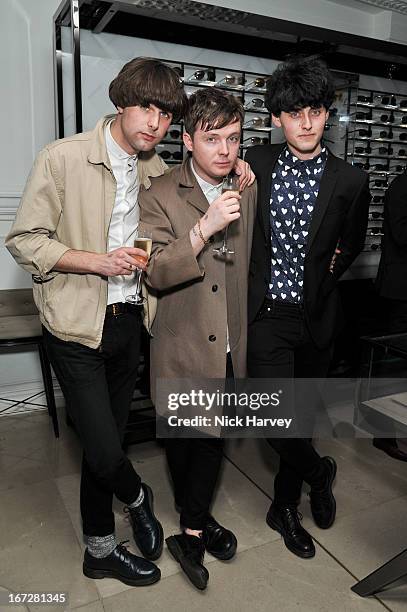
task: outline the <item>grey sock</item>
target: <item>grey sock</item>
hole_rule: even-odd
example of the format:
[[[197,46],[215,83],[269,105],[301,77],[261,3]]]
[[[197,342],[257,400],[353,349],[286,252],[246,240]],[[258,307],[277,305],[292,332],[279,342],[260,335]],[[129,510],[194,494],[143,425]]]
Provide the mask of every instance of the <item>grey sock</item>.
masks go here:
[[[144,492],[142,487],[140,487],[140,492],[136,500],[130,504],[127,505],[131,508],[134,508],[140,506],[142,503],[144,499]]]
[[[104,558],[111,554],[117,545],[115,535],[114,533],[106,536],[87,536],[87,545],[88,551],[90,555],[96,558]]]

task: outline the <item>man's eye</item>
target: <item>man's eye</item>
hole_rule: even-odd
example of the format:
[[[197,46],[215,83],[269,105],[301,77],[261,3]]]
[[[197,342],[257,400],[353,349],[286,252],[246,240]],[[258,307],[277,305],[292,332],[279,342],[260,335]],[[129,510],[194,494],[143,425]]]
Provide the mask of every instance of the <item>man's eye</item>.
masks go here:
[[[213,137],[207,137],[207,142],[215,142],[215,138]]]
[[[321,114],[321,110],[319,109],[312,109],[312,114],[315,116],[319,116]]]
[[[299,117],[299,113],[297,112],[291,112],[290,115],[292,118],[297,118]]]
[[[161,111],[161,113],[160,113],[162,117],[167,118],[171,117],[170,116],[170,114],[166,111]]]
[[[236,136],[232,136],[231,138],[230,136],[230,141],[233,143],[240,142],[240,138]]]

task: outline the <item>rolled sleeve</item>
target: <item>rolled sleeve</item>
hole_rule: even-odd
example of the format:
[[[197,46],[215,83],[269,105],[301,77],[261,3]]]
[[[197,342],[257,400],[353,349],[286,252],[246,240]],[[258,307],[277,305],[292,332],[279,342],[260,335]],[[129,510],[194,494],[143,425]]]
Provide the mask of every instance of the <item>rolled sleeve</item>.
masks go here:
[[[12,227],[5,241],[5,245],[18,264],[34,276],[44,280],[48,279],[53,275],[52,270],[58,261],[69,248],[57,240],[53,238],[62,214],[62,200],[61,191],[58,187],[55,172],[52,168],[48,150],[44,149],[38,154],[28,180]]]

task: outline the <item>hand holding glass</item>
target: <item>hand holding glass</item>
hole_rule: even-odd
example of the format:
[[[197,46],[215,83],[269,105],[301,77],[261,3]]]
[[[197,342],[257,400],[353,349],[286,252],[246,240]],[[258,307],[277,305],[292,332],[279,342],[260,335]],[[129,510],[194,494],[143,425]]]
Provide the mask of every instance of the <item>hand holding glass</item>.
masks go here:
[[[232,192],[231,196],[234,194],[239,195],[239,176],[235,174],[229,174],[223,179],[222,186],[222,194],[226,192]],[[227,240],[228,225],[224,230],[224,237],[222,247],[214,249],[216,253],[223,256],[227,256],[229,254],[234,254],[234,251],[228,249]]]
[[[134,246],[147,252],[147,258],[137,254],[134,258],[137,264],[146,264],[151,253],[152,245],[152,235],[151,231],[139,228],[135,239]],[[135,305],[143,305],[147,300],[141,295],[141,289],[142,269],[137,267],[135,275],[136,284],[135,293],[130,295],[125,298],[128,303]]]

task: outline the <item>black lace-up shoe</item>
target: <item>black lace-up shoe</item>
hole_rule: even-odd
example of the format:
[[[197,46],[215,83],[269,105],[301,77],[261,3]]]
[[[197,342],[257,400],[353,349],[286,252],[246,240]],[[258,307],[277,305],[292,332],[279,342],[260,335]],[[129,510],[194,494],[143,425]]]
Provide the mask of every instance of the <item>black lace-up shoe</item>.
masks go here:
[[[270,507],[266,519],[267,524],[282,535],[285,544],[290,551],[302,558],[310,558],[315,556],[315,549],[314,544],[310,535],[301,525],[302,516],[297,510],[296,506],[278,507],[273,503]]]
[[[312,516],[317,526],[322,529],[326,529],[332,526],[336,515],[336,502],[332,490],[333,483],[336,475],[337,469],[336,463],[333,458],[326,456],[321,459],[325,469],[325,473],[323,481],[318,485],[312,486],[309,494],[310,498]]]
[[[134,539],[140,551],[144,557],[150,560],[157,560],[161,555],[163,547],[163,529],[160,523],[155,516],[153,510],[153,494],[151,488],[143,482],[142,487],[144,494],[144,500],[139,506],[135,507],[125,506],[124,511],[128,513],[133,532]]]
[[[208,519],[204,529],[203,530],[202,538],[206,551],[218,559],[223,560],[230,560],[235,555],[237,548],[237,539],[233,533],[219,524],[212,515],[208,515]]]
[[[184,532],[183,533],[166,538],[166,543],[170,552],[174,558],[180,565],[184,572],[195,587],[203,591],[206,587],[209,579],[209,574],[203,563],[205,548],[203,541],[200,537],[189,535]]]
[[[153,563],[133,554],[124,546],[125,542],[121,542],[116,547],[111,554],[103,558],[96,558],[90,555],[87,549],[85,551],[83,565],[83,572],[86,577],[95,579],[112,578],[119,580],[124,583],[131,586],[141,586],[150,585],[156,582],[160,579],[161,575],[160,569]]]

